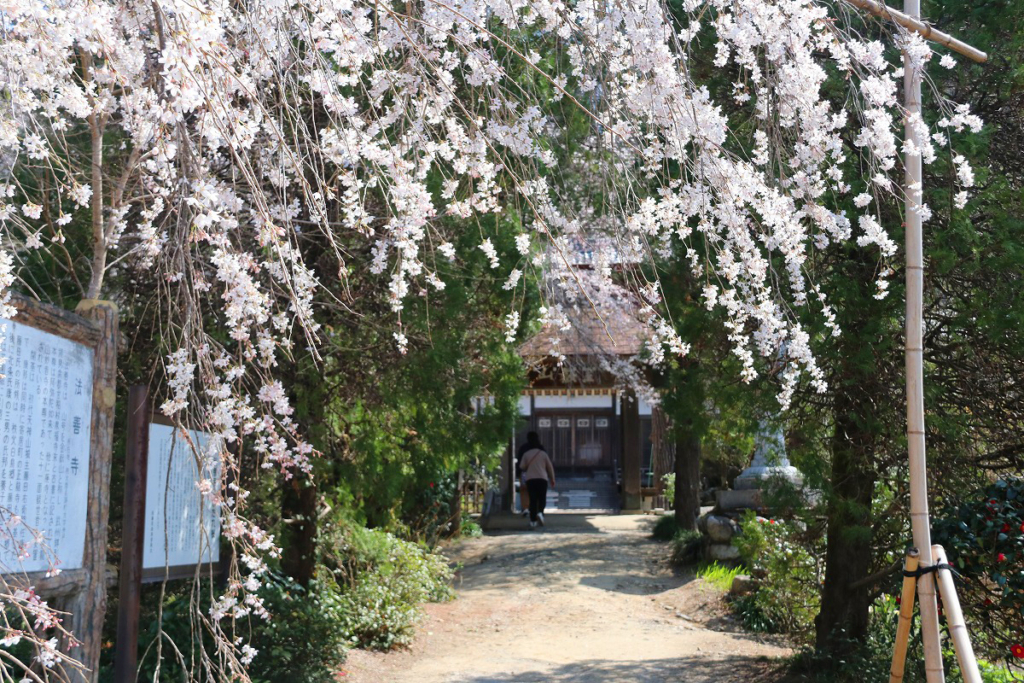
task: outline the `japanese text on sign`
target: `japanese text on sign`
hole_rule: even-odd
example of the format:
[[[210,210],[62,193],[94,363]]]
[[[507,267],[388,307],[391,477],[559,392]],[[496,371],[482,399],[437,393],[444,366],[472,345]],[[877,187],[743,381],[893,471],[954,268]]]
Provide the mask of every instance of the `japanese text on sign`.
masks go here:
[[[143,569],[186,566],[219,561],[220,510],[211,497],[200,489],[219,491],[220,459],[207,454],[209,436],[203,432],[177,429],[166,425],[150,424],[149,449],[146,489],[145,535],[143,553]]]
[[[74,570],[83,566],[88,500],[93,374],[93,351],[88,347],[23,324],[0,319],[6,330],[0,353],[6,359],[0,379],[0,508],[7,531],[0,536],[0,568],[3,572],[46,571],[55,567]]]

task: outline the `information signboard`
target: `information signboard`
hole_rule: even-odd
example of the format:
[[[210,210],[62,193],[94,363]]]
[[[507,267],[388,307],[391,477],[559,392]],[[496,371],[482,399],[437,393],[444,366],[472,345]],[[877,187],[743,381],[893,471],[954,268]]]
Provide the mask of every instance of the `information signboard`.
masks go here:
[[[4,572],[33,572],[49,570],[54,559],[62,570],[83,568],[89,491],[94,351],[88,346],[14,321],[0,320],[5,327],[5,338],[0,347],[0,356],[6,358],[0,379],[0,506],[10,530],[0,538],[0,565]],[[42,543],[30,543],[34,533],[42,534]]]
[[[149,426],[148,464],[146,478],[145,529],[142,565],[146,579],[163,579],[165,568],[193,568],[197,565],[219,562],[220,508],[211,497],[202,492],[199,482],[208,482],[211,491],[220,491],[220,458],[209,458],[206,452],[209,444],[209,435],[195,430],[186,430],[152,422]]]

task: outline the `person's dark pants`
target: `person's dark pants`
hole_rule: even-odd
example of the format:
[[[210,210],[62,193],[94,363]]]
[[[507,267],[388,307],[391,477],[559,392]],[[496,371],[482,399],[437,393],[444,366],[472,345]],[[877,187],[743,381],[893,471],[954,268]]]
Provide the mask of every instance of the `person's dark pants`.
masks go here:
[[[547,479],[529,479],[526,483],[529,499],[530,520],[534,522],[538,521],[538,514],[544,512],[546,503],[548,484]]]

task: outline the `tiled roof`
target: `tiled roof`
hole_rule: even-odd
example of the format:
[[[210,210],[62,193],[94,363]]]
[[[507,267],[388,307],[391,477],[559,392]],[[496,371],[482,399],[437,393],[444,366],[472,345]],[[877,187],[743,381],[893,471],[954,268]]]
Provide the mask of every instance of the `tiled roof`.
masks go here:
[[[561,353],[566,356],[631,356],[640,352],[645,336],[645,327],[637,318],[635,312],[619,308],[608,310],[588,308],[569,330],[561,330],[554,324],[548,323],[535,335],[521,345],[518,352],[525,358],[538,359]]]

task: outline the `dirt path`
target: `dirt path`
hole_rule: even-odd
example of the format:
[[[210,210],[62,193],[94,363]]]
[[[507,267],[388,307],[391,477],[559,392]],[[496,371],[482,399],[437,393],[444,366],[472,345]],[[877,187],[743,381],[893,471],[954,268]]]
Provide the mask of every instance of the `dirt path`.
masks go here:
[[[648,540],[651,518],[619,516],[551,517],[544,531],[504,532],[462,542],[450,548],[447,555],[463,565],[456,583],[457,599],[448,604],[430,605],[416,640],[408,650],[388,654],[352,652],[342,681],[357,683],[516,683],[558,681],[595,683],[620,682],[753,683],[764,678],[768,659],[789,653],[783,644],[762,636],[744,633],[724,611],[721,594],[689,573],[677,575],[665,562],[667,547]]]

